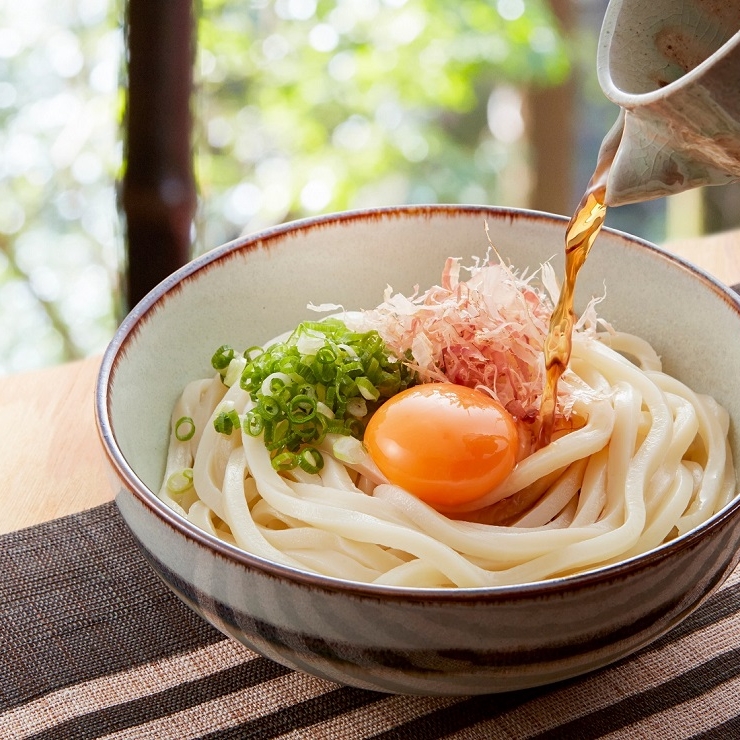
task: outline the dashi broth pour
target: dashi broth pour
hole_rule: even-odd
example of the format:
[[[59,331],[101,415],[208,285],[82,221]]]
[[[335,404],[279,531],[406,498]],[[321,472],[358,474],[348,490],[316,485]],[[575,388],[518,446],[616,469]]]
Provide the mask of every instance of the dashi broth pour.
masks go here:
[[[555,422],[557,407],[557,388],[559,379],[567,367],[571,356],[573,327],[575,323],[574,298],[577,277],[604,222],[607,210],[606,201],[606,181],[620,140],[607,137],[600,151],[595,171],[577,208],[566,229],[565,242],[565,263],[564,278],[558,301],[553,311],[544,347],[545,369],[545,380],[537,425],[537,447],[544,447],[550,442]]]

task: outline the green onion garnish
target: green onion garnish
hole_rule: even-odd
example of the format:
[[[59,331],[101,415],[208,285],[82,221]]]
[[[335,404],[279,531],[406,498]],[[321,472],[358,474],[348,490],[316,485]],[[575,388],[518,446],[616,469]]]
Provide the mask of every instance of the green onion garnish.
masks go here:
[[[173,473],[168,477],[166,484],[169,491],[174,494],[181,494],[193,486],[193,472],[192,468],[185,468],[184,470]]]
[[[288,419],[295,424],[302,424],[312,419],[316,413],[316,399],[304,394],[299,394],[292,397],[288,405],[287,412]]]
[[[220,371],[225,371],[228,367],[231,361],[236,355],[235,350],[230,346],[225,344],[218,348],[212,357],[211,362],[214,369]]]
[[[286,341],[274,344],[263,350],[252,346],[242,355],[248,361],[241,374],[240,385],[257,405],[244,416],[242,427],[245,433],[256,437],[261,435],[271,455],[273,468],[288,471],[298,466],[310,473],[318,472],[323,466],[321,454],[312,445],[319,444],[329,432],[362,439],[366,422],[383,401],[414,383],[415,378],[404,362],[389,350],[377,332],[353,332],[339,319],[327,319],[319,322],[305,322],[299,325]],[[213,356],[214,367],[223,362],[226,368],[234,355],[232,349],[224,344]],[[228,413],[218,416],[226,435],[239,425],[237,413],[233,412],[229,428]]]
[[[362,376],[355,379],[356,384],[362,397],[368,400],[377,401],[380,395],[380,392],[367,377]]]
[[[266,420],[273,420],[281,414],[281,406],[277,399],[271,396],[263,396],[258,399],[257,412]]]
[[[297,456],[292,452],[285,451],[273,456],[271,463],[273,468],[278,471],[285,470],[291,470],[297,466]]]
[[[247,361],[251,361],[260,355],[264,352],[263,348],[259,346],[253,346],[246,349],[243,354]]]
[[[324,464],[323,456],[321,454],[315,447],[304,447],[298,455],[297,460],[298,466],[306,472],[312,474],[316,474],[323,468]]]
[[[234,428],[240,428],[240,422],[238,414],[233,408],[229,411],[221,411],[214,420],[213,424],[216,431],[227,436],[231,434]]]
[[[244,431],[251,436],[259,436],[263,431],[265,425],[265,421],[261,415],[254,409],[252,409],[245,416],[242,426]]]
[[[195,425],[193,419],[187,416],[183,416],[175,423],[175,436],[180,441],[188,441],[195,435]]]

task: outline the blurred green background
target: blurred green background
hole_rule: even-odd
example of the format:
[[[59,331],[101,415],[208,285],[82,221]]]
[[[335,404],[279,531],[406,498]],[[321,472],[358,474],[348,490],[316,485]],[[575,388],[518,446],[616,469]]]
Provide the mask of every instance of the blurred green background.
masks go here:
[[[192,251],[195,255],[248,232],[296,218],[337,210],[404,203],[475,203],[538,208],[570,215],[592,171],[599,144],[617,112],[602,96],[595,79],[596,40],[606,0],[201,0],[198,4],[194,154],[199,200]],[[122,170],[121,122],[124,103],[124,5],[117,0],[0,0],[0,374],[32,369],[101,352],[114,331],[123,242],[115,186]],[[677,209],[663,201],[611,210],[607,223],[655,241],[731,225],[738,214],[736,190],[709,204],[699,197]]]

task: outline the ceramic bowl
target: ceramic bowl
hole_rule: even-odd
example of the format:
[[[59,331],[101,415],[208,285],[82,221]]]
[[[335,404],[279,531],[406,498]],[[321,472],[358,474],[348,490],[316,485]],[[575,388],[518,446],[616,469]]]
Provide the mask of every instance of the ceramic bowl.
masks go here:
[[[105,354],[97,387],[96,410],[101,441],[115,482],[117,505],[151,566],[184,602],[229,636],[285,666],[353,686],[387,692],[438,695],[464,695],[506,691],[550,683],[602,667],[646,645],[686,617],[726,577],[739,560],[740,504],[736,500],[700,527],[648,554],[585,574],[529,585],[457,590],[396,588],[357,584],[301,572],[266,561],[213,538],[177,515],[155,496],[163,473],[171,408],[186,382],[210,374],[210,355],[221,342],[244,348],[265,341],[316,315],[306,311],[308,303],[336,302],[349,309],[370,308],[380,303],[386,284],[403,293],[438,283],[445,258],[486,255],[485,223],[500,254],[519,268],[535,268],[548,259],[561,275],[565,219],[540,213],[483,207],[429,206],[350,212],[295,222],[240,239],[203,255],[162,282],[125,318]],[[598,312],[620,329],[637,333],[652,343],[663,357],[665,370],[724,404],[733,419],[740,419],[740,306],[732,293],[705,274],[648,243],[614,231],[603,230],[579,279],[577,305],[607,290]],[[739,438],[733,427],[731,438],[736,461],[740,459]]]

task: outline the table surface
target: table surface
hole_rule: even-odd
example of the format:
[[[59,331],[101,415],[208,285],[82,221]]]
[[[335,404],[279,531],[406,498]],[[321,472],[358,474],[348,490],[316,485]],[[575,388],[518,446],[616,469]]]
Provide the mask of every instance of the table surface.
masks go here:
[[[4,430],[0,453],[0,466],[4,479],[0,492],[0,534],[89,509],[112,499],[113,493],[97,432],[94,415],[94,389],[101,357],[90,358],[41,370],[0,377],[0,429]],[[740,229],[704,237],[670,242],[663,246],[676,254],[692,262],[727,284],[740,283]]]

